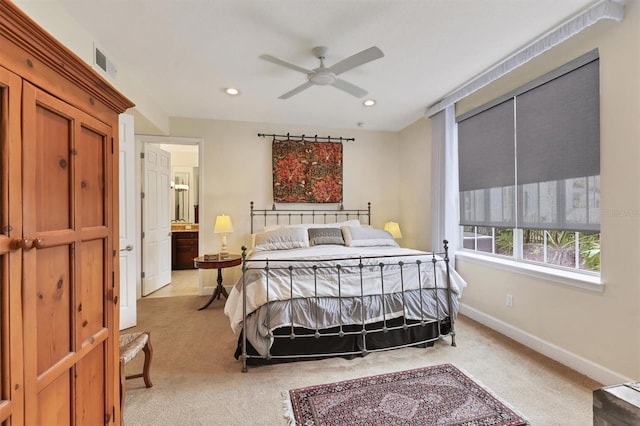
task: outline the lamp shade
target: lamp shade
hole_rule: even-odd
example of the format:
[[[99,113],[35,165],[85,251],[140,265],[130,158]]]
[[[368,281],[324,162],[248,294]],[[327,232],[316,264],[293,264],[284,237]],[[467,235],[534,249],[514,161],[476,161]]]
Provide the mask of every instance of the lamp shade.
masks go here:
[[[220,215],[216,217],[214,229],[214,233],[218,233],[223,234],[235,232],[234,231],[233,225],[229,216],[227,215]]]
[[[384,224],[384,230],[388,231],[393,237],[394,239],[401,238],[402,238],[402,234],[398,223],[391,221]]]

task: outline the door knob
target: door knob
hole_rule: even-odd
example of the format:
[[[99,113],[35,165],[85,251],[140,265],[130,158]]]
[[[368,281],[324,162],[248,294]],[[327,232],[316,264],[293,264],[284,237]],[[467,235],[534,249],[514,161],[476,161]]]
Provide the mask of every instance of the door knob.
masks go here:
[[[32,248],[33,242],[33,241],[29,239],[17,238],[18,239],[14,239],[10,242],[10,246],[12,250],[24,249],[27,250],[31,248]]]
[[[130,245],[127,245],[124,249],[120,249],[120,251],[131,251],[133,250],[133,246],[129,244]]]
[[[21,249],[25,250],[29,250],[33,248],[40,249],[44,247],[44,239],[37,237],[39,238],[23,238],[13,239],[10,244],[11,249],[16,250]]]
[[[45,246],[44,239],[38,237],[38,238],[33,239],[33,245],[36,249],[40,249],[44,247]]]

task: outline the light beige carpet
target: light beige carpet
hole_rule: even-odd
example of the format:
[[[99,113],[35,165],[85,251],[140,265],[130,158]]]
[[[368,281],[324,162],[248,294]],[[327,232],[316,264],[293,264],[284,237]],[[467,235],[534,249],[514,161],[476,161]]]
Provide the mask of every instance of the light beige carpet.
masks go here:
[[[195,269],[189,270],[172,270],[171,277],[171,282],[163,287],[144,297],[145,298],[171,297],[180,296],[193,296],[198,294],[198,276],[199,270]]]
[[[125,425],[286,425],[281,397],[282,391],[319,384],[451,362],[476,378],[502,399],[520,412],[534,425],[592,425],[592,391],[601,385],[464,317],[460,317],[456,323],[458,347],[451,347],[448,338],[427,349],[409,348],[370,354],[366,357],[349,360],[338,358],[249,368],[247,373],[241,373],[241,363],[233,358],[237,339],[231,331],[227,318],[223,313],[223,301],[217,300],[204,311],[196,311],[208,300],[208,296],[181,297],[144,299],[138,302],[138,327],[123,331],[150,330],[154,353],[151,374],[154,387],[146,389],[141,379],[128,380],[124,413]],[[139,357],[126,366],[128,373],[141,367],[143,356]]]

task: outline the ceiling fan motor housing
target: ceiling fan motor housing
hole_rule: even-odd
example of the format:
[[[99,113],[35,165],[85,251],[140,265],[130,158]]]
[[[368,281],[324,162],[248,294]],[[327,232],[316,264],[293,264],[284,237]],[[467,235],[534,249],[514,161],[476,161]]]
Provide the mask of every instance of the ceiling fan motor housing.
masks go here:
[[[308,80],[314,84],[319,85],[328,85],[334,83],[336,79],[336,77],[334,73],[328,70],[317,69],[315,73],[308,75]]]

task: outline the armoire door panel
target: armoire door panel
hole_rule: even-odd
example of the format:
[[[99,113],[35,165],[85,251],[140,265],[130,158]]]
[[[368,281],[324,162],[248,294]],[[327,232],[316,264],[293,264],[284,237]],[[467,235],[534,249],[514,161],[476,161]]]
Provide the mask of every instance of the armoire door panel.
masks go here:
[[[72,404],[73,400],[72,387],[72,370],[66,370],[64,373],[38,393],[36,403],[33,411],[27,411],[27,425],[31,424],[36,425],[72,425]]]
[[[109,213],[113,195],[112,138],[111,127],[29,84],[23,86],[22,110],[25,122],[34,117],[35,128],[24,127],[23,154],[38,152],[36,162],[25,162],[23,174],[23,195],[25,207],[23,214],[24,234],[43,242],[42,246],[23,252],[26,314],[24,321],[26,329],[33,324],[35,331],[35,340],[26,339],[25,348],[34,345],[34,355],[25,357],[25,381],[29,388],[25,402],[28,422],[32,398],[42,399],[40,395],[73,370],[68,390],[74,399],[73,406],[80,407],[78,400],[85,391],[92,389],[92,394],[82,401],[82,410],[72,412],[72,422],[76,424],[96,424],[96,418],[104,423],[114,382],[106,378],[115,371],[107,365],[111,340],[107,340],[110,322],[113,318],[106,309],[114,307],[109,298],[113,282],[113,244],[109,239],[113,218]],[[47,404],[63,404],[64,400],[47,396]],[[57,408],[65,413],[68,408],[61,405]]]
[[[78,205],[80,209],[79,215],[81,228],[86,228],[100,226],[106,226],[105,219],[105,170],[106,166],[105,161],[107,141],[105,133],[99,133],[91,129],[84,126],[80,126],[80,131],[79,138],[76,145],[77,159],[80,173],[78,178],[80,182],[79,201]]]
[[[49,105],[37,104],[36,109],[35,139],[31,142],[25,141],[25,145],[33,145],[24,151],[35,157],[34,182],[38,189],[36,194],[35,209],[29,214],[36,214],[36,231],[46,231],[68,229],[72,227],[71,204],[72,151],[73,123],[71,118],[49,107]],[[60,106],[58,101],[54,101],[55,106]]]
[[[31,283],[35,286],[36,302],[33,312],[36,316],[36,327],[34,331],[37,342],[37,375],[42,375],[73,351],[72,308],[73,304],[72,267],[72,249],[69,244],[30,251],[25,254],[25,258],[34,256],[38,259],[33,263],[37,265]],[[25,273],[25,278],[32,275]]]
[[[84,425],[89,426],[104,424],[105,420],[105,413],[110,412],[105,405],[105,394],[106,374],[105,367],[106,345],[104,344],[95,347],[92,351],[76,364],[76,405],[77,409],[76,414],[76,426]]]
[[[79,244],[76,253],[78,260],[77,268],[79,279],[77,285],[78,305],[77,324],[78,336],[80,344],[90,338],[95,338],[96,334],[106,327],[105,306],[105,290],[104,286],[105,258],[104,242],[101,238],[91,241],[86,241]]]

